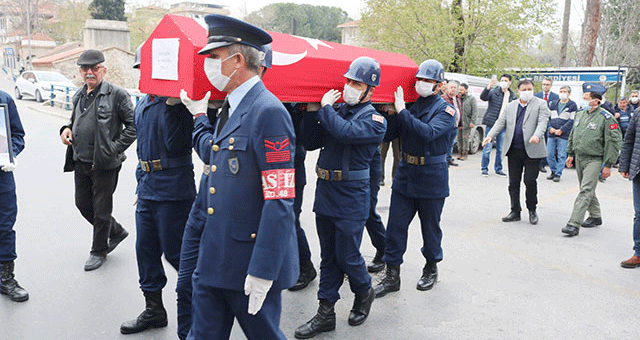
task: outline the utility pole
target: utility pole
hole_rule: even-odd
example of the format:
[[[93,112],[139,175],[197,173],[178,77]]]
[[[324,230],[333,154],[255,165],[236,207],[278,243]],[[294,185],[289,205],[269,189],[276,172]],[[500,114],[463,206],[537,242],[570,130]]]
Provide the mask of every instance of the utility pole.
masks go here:
[[[28,45],[28,54],[27,65],[29,70],[32,70],[32,60],[31,39],[31,31],[30,10],[30,0],[26,0],[27,6],[27,21],[26,19],[27,25]]]

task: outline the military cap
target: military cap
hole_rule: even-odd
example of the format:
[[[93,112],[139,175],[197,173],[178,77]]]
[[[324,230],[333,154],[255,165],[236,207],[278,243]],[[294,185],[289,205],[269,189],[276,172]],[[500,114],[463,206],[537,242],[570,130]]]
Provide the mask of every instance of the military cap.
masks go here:
[[[227,46],[235,43],[250,46],[260,51],[262,46],[272,42],[272,37],[265,31],[251,24],[228,16],[215,14],[210,14],[205,17],[205,21],[208,26],[208,44],[198,53],[202,55],[209,54],[211,50],[221,47]]]
[[[260,64],[265,67],[271,69],[272,67],[272,48],[271,44],[267,44],[262,46],[261,47],[261,52],[265,53],[264,54],[264,57],[262,59]]]
[[[89,49],[82,53],[79,58],[77,62],[77,65],[82,66],[91,66],[99,64],[105,61],[104,55],[101,51],[93,49]]]
[[[589,92],[599,94],[601,97],[607,91],[606,87],[598,83],[583,83],[582,88],[583,93]]]

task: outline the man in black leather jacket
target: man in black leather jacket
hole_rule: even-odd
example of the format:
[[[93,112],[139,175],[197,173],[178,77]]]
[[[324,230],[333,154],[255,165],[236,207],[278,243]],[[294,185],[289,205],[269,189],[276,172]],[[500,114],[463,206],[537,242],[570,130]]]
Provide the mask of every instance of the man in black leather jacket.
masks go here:
[[[112,217],[113,197],[122,163],[125,159],[124,151],[134,142],[136,134],[134,123],[133,106],[128,93],[122,88],[102,80],[108,69],[103,65],[104,56],[99,50],[87,50],[80,57],[77,63],[80,67],[80,75],[86,84],[73,96],[73,109],[70,121],[60,129],[62,143],[68,146],[64,168],[65,172],[74,171],[75,185],[75,204],[84,218],[93,225],[93,242],[89,258],[85,264],[85,271],[97,269],[104,263],[107,254],[114,250],[117,245],[128,236],[128,232]]]

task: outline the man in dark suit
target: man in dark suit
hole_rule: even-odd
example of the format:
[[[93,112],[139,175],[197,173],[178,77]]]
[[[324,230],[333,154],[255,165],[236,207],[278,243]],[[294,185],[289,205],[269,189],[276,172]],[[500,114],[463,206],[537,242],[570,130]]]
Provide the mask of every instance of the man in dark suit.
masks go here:
[[[221,15],[207,15],[205,19],[209,27],[209,42],[199,53],[208,56],[204,64],[205,73],[214,87],[228,94],[213,127],[206,116],[209,92],[200,100],[191,100],[183,90],[180,98],[194,116],[193,145],[200,158],[210,166],[206,204],[206,222],[202,233],[197,264],[193,277],[193,323],[187,339],[228,339],[236,318],[248,339],[287,339],[279,328],[281,308],[281,291],[293,285],[299,277],[299,266],[293,208],[295,189],[294,161],[295,141],[294,129],[290,116],[280,101],[266,89],[258,76],[260,61],[264,56],[259,48],[273,40],[264,30],[239,20]]]
[[[545,78],[542,82],[542,91],[535,93],[535,96],[546,101],[548,104],[558,99],[559,99],[559,95],[552,91],[551,90],[553,82],[550,78]],[[546,173],[546,165],[548,164],[546,158],[543,158],[540,162],[539,168],[540,172]],[[546,137],[545,140],[546,142]]]

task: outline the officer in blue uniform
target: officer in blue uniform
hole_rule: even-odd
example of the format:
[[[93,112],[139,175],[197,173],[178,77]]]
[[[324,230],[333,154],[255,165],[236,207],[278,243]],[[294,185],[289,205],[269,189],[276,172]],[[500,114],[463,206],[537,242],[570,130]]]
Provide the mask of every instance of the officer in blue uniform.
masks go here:
[[[177,99],[147,95],[136,105],[134,112],[134,123],[136,128],[138,164],[136,171],[137,185],[136,229],[137,233],[136,250],[140,285],[146,301],[146,309],[134,320],[124,322],[119,330],[124,334],[137,333],[151,327],[163,327],[167,325],[167,314],[162,302],[162,291],[167,281],[162,262],[162,255],[177,271],[179,267],[181,243],[186,221],[196,194],[193,168],[191,135],[193,131],[193,118],[189,111]],[[140,69],[142,44],[136,51],[136,60],[133,67]]]
[[[186,91],[181,91],[181,99],[194,116],[193,145],[200,158],[211,167],[207,181],[206,220],[201,237],[196,268],[193,274],[193,320],[187,339],[228,339],[236,318],[248,339],[286,339],[279,327],[281,308],[281,291],[293,285],[299,276],[299,266],[293,208],[295,192],[294,164],[295,136],[290,116],[280,101],[266,89],[258,76],[261,57],[260,46],[270,43],[272,39],[268,33],[248,23],[224,15],[207,15],[205,19],[209,27],[208,43],[199,53],[209,56],[204,61],[205,74],[213,86],[228,94],[213,127],[206,116],[209,92],[200,100],[193,100],[187,97]]]
[[[440,226],[440,219],[445,199],[449,195],[448,174],[446,155],[449,145],[449,136],[455,120],[455,109],[437,94],[444,79],[444,70],[440,62],[430,59],[421,64],[416,75],[416,90],[420,97],[410,109],[406,110],[401,86],[395,94],[395,107],[398,114],[389,119],[389,128],[384,140],[392,140],[400,136],[401,144],[401,162],[397,170],[393,183],[386,237],[386,248],[383,260],[387,265],[385,276],[375,288],[376,298],[400,289],[400,267],[407,245],[407,233],[409,225],[417,212],[420,219],[423,239],[422,253],[426,260],[422,275],[417,284],[417,290],[430,290],[437,280],[437,262],[441,261],[443,256],[441,245],[442,232]]]
[[[191,281],[193,273],[196,267],[200,240],[207,216],[206,212],[207,206],[208,177],[211,173],[211,166],[204,161],[203,169],[197,195],[190,212],[189,217],[186,223],[183,238],[180,259],[180,265],[176,289],[177,295],[178,328],[177,332],[180,340],[185,340],[192,325],[192,294],[193,290]],[[259,74],[262,79],[266,70],[272,68],[272,49],[270,44],[261,46],[265,55],[260,64]],[[215,126],[219,107],[222,103],[213,103],[209,102],[207,113],[210,125]],[[296,176],[296,184],[298,180]]]
[[[0,103],[5,104],[8,111],[8,126],[0,125],[0,153],[10,153],[13,160],[0,166],[0,264],[1,268],[0,277],[0,293],[9,297],[12,301],[21,302],[28,300],[29,296],[27,291],[20,286],[14,277],[14,261],[17,257],[16,251],[14,226],[17,216],[17,202],[15,182],[13,172],[16,167],[16,157],[24,148],[24,131],[15,103],[9,94],[0,90]],[[10,133],[11,139],[11,149],[7,142],[7,129]],[[3,120],[6,114],[0,110]]]
[[[317,273],[311,260],[311,252],[305,232],[301,227],[300,216],[302,209],[304,187],[306,184],[306,171],[304,163],[306,156],[306,151],[301,142],[296,145],[294,164],[295,166],[295,188],[296,196],[294,200],[294,209],[296,230],[300,263],[300,274],[298,280],[293,286],[288,289],[291,291],[297,291],[305,288],[316,278]],[[294,126],[296,137],[302,136],[303,119],[304,113],[307,109],[307,104],[303,103],[289,103],[284,105],[289,112]]]
[[[348,276],[351,290],[355,295],[354,303],[347,322],[353,326],[362,324],[368,316],[374,297],[370,276],[359,250],[366,221],[369,215],[370,191],[370,171],[369,167],[386,130],[386,120],[376,112],[370,102],[374,89],[380,83],[380,66],[376,60],[368,57],[360,57],[353,61],[345,75],[347,79],[343,94],[346,105],[342,105],[336,113],[332,106],[340,98],[340,92],[336,90],[328,91],[321,100],[321,109],[315,113],[305,116],[304,143],[307,150],[321,149],[316,169],[318,177],[314,205],[317,229],[321,247],[321,271],[318,296],[319,306],[317,314],[309,321],[295,330],[295,337],[301,339],[310,338],[321,332],[335,330],[335,316],[334,305],[340,297],[338,291],[344,280],[344,274]]]

